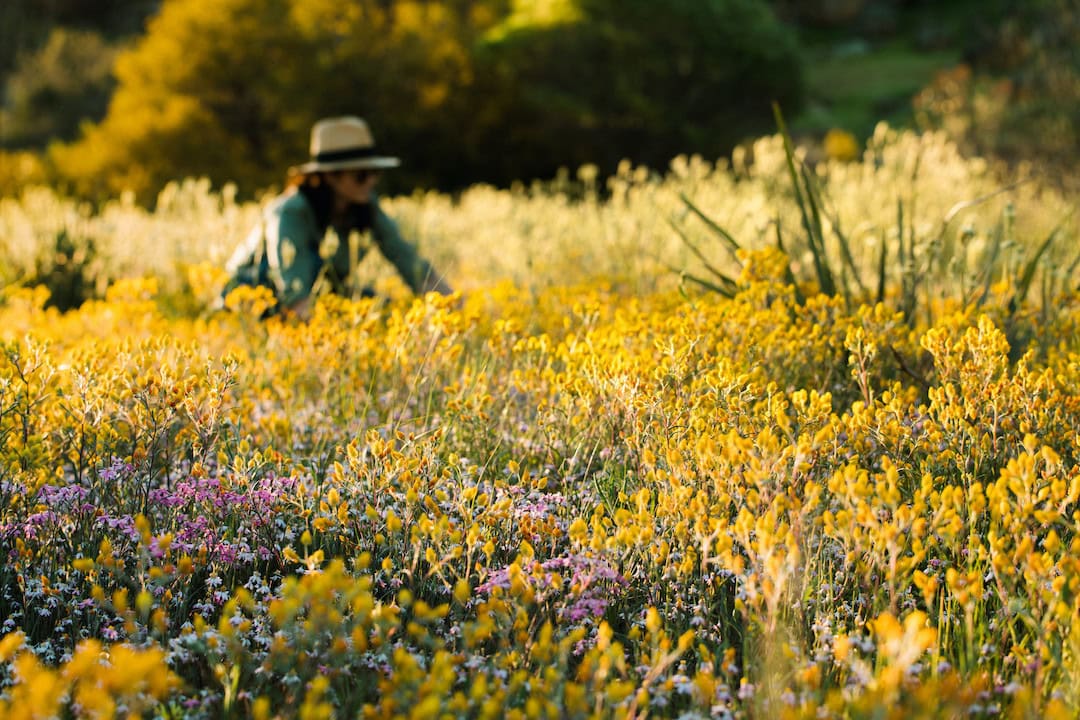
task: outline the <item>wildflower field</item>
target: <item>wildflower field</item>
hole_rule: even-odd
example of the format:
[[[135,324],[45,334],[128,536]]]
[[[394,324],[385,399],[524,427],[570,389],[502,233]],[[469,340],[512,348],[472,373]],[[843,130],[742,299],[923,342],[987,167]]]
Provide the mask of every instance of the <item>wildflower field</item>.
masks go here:
[[[389,210],[461,293],[411,299],[377,261],[365,269],[382,290],[381,300],[322,297],[309,324],[257,320],[268,298],[256,290],[234,292],[228,313],[205,310],[222,279],[216,268],[247,229],[257,207],[193,182],[168,188],[153,213],[121,200],[94,213],[43,188],[0,201],[0,243],[8,259],[0,322],[0,717],[505,718],[1072,718],[1080,711],[1080,318],[1077,227],[1067,199],[1033,182],[1006,182],[936,137],[880,129],[860,160],[806,167],[778,136],[721,165],[680,157],[662,178],[631,167],[605,181],[588,171],[548,186],[385,199]],[[15,288],[16,279],[77,263],[103,296],[60,314],[41,288]]]

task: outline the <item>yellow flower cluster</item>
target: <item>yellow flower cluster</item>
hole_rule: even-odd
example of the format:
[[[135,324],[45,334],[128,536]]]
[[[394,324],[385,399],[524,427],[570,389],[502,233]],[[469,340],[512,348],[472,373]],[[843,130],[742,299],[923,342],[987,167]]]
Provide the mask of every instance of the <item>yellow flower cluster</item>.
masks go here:
[[[108,720],[115,717],[138,717],[154,708],[178,687],[179,681],[164,662],[164,654],[159,648],[137,649],[120,643],[106,648],[97,640],[83,641],[75,650],[72,658],[56,669],[45,667],[25,647],[25,637],[20,633],[13,633],[0,638],[0,662],[10,662],[15,682],[10,692],[0,699],[0,716],[14,720],[46,719],[61,716],[75,708],[80,717]]]

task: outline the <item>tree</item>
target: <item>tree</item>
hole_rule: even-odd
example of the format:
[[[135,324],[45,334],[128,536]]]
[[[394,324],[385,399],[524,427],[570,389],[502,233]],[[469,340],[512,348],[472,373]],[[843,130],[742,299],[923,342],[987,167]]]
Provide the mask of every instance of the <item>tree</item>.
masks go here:
[[[290,93],[297,85],[294,59],[305,47],[288,26],[290,6],[287,0],[167,0],[139,43],[118,57],[115,70],[118,85],[102,123],[89,126],[76,144],[53,147],[51,155],[59,171],[81,195],[114,194],[129,188],[148,201],[167,180],[192,174],[271,182],[269,168],[282,164],[299,143],[288,131],[279,108],[288,108]]]
[[[1080,9],[1074,0],[996,0],[987,6],[988,22],[982,25],[976,41],[966,52],[967,63],[942,74],[915,99],[916,118],[923,127],[944,129],[969,153],[997,158],[1012,163],[1032,163],[1054,180],[1075,186],[1079,183],[1073,166],[1075,151],[1080,143]]]
[[[403,168],[384,179],[390,189],[405,189],[414,185],[450,187],[463,185],[476,179],[477,166],[467,161],[465,150],[478,94],[474,49],[482,35],[507,14],[504,0],[352,0],[307,0],[296,3],[293,16],[296,29],[311,40],[312,53],[307,59],[312,79],[310,104],[319,111],[304,121],[305,129],[317,116],[352,113],[371,119],[379,144],[403,159]]]
[[[6,147],[19,148],[43,147],[49,139],[72,139],[77,136],[81,121],[99,118],[104,114],[113,85],[111,72],[115,50],[98,33],[90,31],[74,31],[55,27],[46,44],[36,53],[23,55],[7,83],[8,108],[0,112],[0,144]]]
[[[775,19],[767,5],[756,0],[669,0],[661,5],[651,0],[549,0],[543,3],[518,2],[509,20],[489,34],[484,54],[499,90],[491,95],[504,107],[490,133],[504,136],[511,151],[502,153],[501,179],[550,174],[557,166],[596,163],[608,171],[624,157],[661,169],[678,153],[698,152],[713,158],[726,154],[742,139],[771,126],[771,102],[776,101],[793,113],[802,102],[802,85],[793,35]]]
[[[160,0],[3,0],[0,4],[0,87],[6,83],[8,73],[12,71],[20,56],[32,55],[39,51],[56,28],[77,31],[98,33],[108,42],[140,32],[145,19],[156,11]]]
[[[234,180],[251,191],[280,181],[287,166],[305,160],[309,127],[320,117],[346,112],[368,116],[382,145],[406,150],[423,136],[426,118],[439,116],[469,78],[469,52],[457,37],[471,26],[490,24],[495,17],[482,11],[488,3],[361,0],[166,0],[138,45],[118,58],[115,69],[118,85],[103,122],[87,127],[83,137],[74,144],[54,147],[50,157],[79,194],[100,196],[130,189],[148,202],[167,180],[198,174],[220,182]]]
[[[403,158],[405,166],[385,179],[391,192],[422,184],[451,190],[478,181],[507,182],[552,174],[559,166],[595,162],[608,169],[624,156],[660,167],[680,152],[722,155],[744,136],[771,127],[770,102],[777,99],[792,111],[801,95],[792,39],[761,0],[517,0],[512,7],[507,0],[165,0],[144,37],[115,62],[117,87],[103,121],[87,125],[79,142],[55,146],[49,154],[59,172],[81,195],[110,195],[129,188],[148,203],[167,180],[194,175],[235,182],[250,192],[280,182],[285,167],[305,160],[308,130],[318,117],[348,113],[366,116],[383,148]]]

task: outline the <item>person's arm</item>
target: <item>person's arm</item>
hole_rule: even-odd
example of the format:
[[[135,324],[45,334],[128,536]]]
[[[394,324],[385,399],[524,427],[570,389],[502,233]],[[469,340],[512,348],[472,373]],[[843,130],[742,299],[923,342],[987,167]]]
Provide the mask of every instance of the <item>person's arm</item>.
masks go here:
[[[376,198],[372,198],[373,209],[372,235],[381,252],[395,267],[402,278],[409,286],[415,294],[421,295],[433,291],[445,295],[452,294],[452,289],[427,261],[418,254],[415,247],[402,238],[396,223],[383,211]]]
[[[314,216],[305,201],[293,201],[284,204],[279,212],[267,224],[267,251],[271,277],[274,283],[281,306],[298,314],[310,304],[310,296],[322,265],[318,250],[318,231]]]

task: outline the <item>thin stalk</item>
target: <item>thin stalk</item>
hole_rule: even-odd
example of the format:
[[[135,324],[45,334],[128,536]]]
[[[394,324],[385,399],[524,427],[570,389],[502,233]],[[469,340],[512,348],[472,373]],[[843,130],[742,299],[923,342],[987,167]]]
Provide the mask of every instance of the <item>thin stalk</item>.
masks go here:
[[[804,228],[807,233],[821,292],[827,295],[833,295],[835,291],[835,286],[823,252],[823,243],[819,243],[819,236],[815,233],[815,229],[804,193],[794,161],[794,153],[791,140],[778,105],[774,102],[773,107],[774,115],[782,136],[787,164],[795,197],[801,213]],[[820,230],[820,217],[818,226]]]
[[[799,305],[804,305],[805,299],[798,285],[790,264],[790,259],[785,268],[785,280],[789,286],[793,288],[796,302]],[[777,248],[787,256],[787,252],[784,246],[782,236],[781,223],[778,216],[774,221],[775,232]]]
[[[1073,210],[1068,215],[1058,223],[1039,246],[1034,254],[1027,263],[1021,276],[1016,293],[1009,301],[1009,315],[1014,314],[1025,300],[1034,277],[1040,259],[1056,238],[1059,232],[1066,222],[1071,218]]]
[[[685,193],[680,193],[680,198],[691,212],[699,218],[714,232],[720,236],[733,259],[738,260],[737,254],[741,247],[733,235],[724,228],[709,217],[699,208],[693,203]]]
[[[881,241],[881,248],[878,261],[878,281],[876,299],[877,303],[883,303],[885,296],[886,274],[887,250],[887,238],[883,231]]]
[[[982,275],[982,283],[983,287],[982,292],[979,298],[976,302],[976,307],[981,307],[988,296],[993,277],[993,268],[996,263],[1003,241],[1004,230],[1001,224],[998,224],[993,235],[993,241],[990,250],[990,255],[988,259],[984,264],[984,269]]]
[[[855,281],[859,288],[860,293],[865,296],[868,290],[855,263],[848,238],[842,230],[840,220],[838,215],[834,213],[829,213],[828,218],[839,245],[843,259]]]
[[[684,271],[680,273],[680,280],[689,280],[711,291],[716,292],[728,298],[733,298],[735,293],[714,283]]]
[[[801,174],[807,199],[809,204],[816,234],[816,241],[822,257],[822,263],[829,272],[834,281],[826,252],[824,224],[822,218],[825,213],[824,200],[822,196],[820,185],[812,175],[808,167],[804,163],[801,167]],[[838,224],[833,222],[833,229],[841,243],[842,255],[846,253],[852,273],[858,279],[850,253],[846,245],[846,239],[838,230]],[[840,268],[840,283],[846,306],[851,307],[851,295],[844,266]]]
[[[724,282],[732,286],[737,284],[717,268],[713,266],[702,252],[678,226],[675,222],[669,219],[668,223],[684,243],[691,251],[702,263],[706,270]]]

